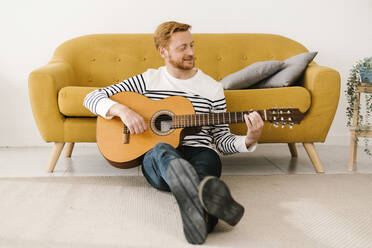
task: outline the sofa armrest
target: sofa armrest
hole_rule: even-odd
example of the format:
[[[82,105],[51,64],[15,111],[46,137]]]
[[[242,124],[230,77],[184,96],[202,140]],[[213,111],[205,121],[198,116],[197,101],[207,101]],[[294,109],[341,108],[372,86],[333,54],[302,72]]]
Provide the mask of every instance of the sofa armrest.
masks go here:
[[[306,123],[306,129],[311,133],[310,129],[315,129],[313,128],[316,124],[318,130],[317,134],[319,141],[324,142],[335,115],[339,101],[340,91],[340,74],[335,70],[328,67],[313,64],[308,66],[305,72],[303,85],[311,94],[311,106],[304,120]]]
[[[50,63],[31,72],[29,76],[29,81],[28,81],[30,101],[34,117],[42,138],[47,142],[53,141],[54,142],[64,142],[64,117],[60,112],[58,106],[58,91],[62,88],[71,84],[74,80],[74,74],[72,68],[68,63],[62,61]]]

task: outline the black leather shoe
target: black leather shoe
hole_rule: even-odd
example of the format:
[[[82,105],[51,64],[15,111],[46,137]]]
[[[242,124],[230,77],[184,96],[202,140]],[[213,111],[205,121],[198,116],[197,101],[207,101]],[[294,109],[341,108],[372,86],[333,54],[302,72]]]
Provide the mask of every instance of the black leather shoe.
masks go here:
[[[233,226],[237,224],[243,216],[244,212],[244,207],[240,204],[235,201],[232,197],[229,189],[227,185],[223,181],[216,177],[208,176],[203,179],[199,186],[199,198],[205,210],[211,215],[219,219],[221,219]]]
[[[207,236],[207,229],[204,215],[204,211],[198,196],[198,192],[199,178],[195,170],[190,163],[183,159],[176,159],[171,161],[167,171],[168,178],[168,183],[171,190],[177,201],[180,211],[183,223],[183,228],[185,236],[189,243],[194,244],[203,244]]]

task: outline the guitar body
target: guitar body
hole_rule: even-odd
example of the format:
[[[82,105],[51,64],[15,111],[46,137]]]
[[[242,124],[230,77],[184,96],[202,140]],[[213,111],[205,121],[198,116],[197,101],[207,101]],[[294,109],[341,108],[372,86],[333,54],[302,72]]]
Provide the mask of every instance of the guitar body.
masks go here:
[[[152,100],[137,93],[129,92],[121,92],[110,97],[110,99],[127,106],[144,118],[147,128],[145,132],[140,134],[130,134],[128,144],[123,143],[123,134],[124,124],[118,116],[108,120],[98,115],[97,122],[97,143],[100,151],[107,161],[112,165],[119,168],[131,168],[141,164],[145,153],[153,148],[157,143],[162,142],[167,143],[176,148],[178,147],[182,139],[185,134],[182,128],[172,129],[164,131],[160,128],[161,120],[171,120],[171,116],[176,115],[196,114],[190,101],[183,97],[177,96],[173,96],[160,100]]]

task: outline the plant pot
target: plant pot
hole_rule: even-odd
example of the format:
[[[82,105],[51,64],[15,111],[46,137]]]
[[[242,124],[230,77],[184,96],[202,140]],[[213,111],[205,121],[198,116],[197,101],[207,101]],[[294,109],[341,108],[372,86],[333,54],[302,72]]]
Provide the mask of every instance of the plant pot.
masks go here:
[[[359,74],[361,78],[361,82],[365,83],[369,83],[372,84],[372,69],[368,68],[360,68],[359,73]]]

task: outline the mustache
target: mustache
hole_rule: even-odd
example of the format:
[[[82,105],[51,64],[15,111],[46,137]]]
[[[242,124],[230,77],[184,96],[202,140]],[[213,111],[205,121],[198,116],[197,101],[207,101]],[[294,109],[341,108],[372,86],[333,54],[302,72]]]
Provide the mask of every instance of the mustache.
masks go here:
[[[191,59],[196,60],[196,57],[194,56],[188,56],[183,58],[184,59]]]

